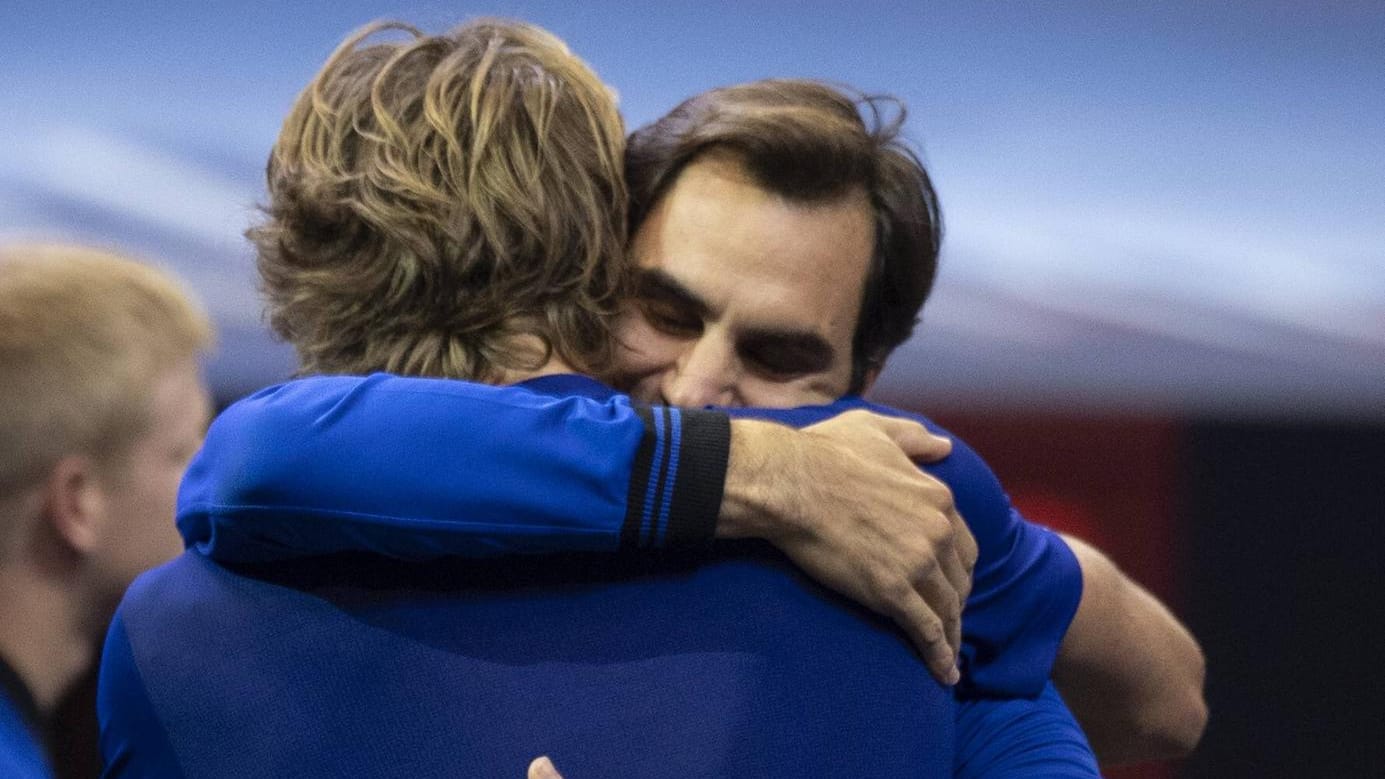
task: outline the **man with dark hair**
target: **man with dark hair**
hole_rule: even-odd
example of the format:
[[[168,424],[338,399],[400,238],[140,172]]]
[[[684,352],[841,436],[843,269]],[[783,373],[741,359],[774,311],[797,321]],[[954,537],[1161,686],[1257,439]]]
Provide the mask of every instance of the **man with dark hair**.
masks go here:
[[[630,225],[634,236],[692,162],[729,163],[766,194],[803,207],[830,206],[861,196],[871,246],[863,269],[852,268],[851,303],[857,306],[849,352],[850,373],[844,389],[833,387],[821,401],[864,392],[881,371],[890,352],[909,338],[936,276],[943,227],[938,201],[926,169],[899,136],[905,117],[904,107],[889,99],[855,96],[818,82],[798,80],[767,80],[710,90],[688,100],[630,137],[626,154],[627,186],[630,192]],[[884,111],[893,106],[893,117],[887,120]],[[863,110],[871,123],[862,122]]]
[[[212,337],[208,319],[171,278],[151,267],[103,250],[67,245],[14,245],[0,247],[0,420],[0,777],[28,779],[52,775],[42,743],[43,719],[92,664],[101,636],[122,592],[137,574],[178,554],[179,540],[172,527],[175,493],[185,465],[198,446],[211,410],[197,359]]]
[[[923,166],[898,137],[905,113],[897,104],[889,121],[884,119],[893,100],[855,96],[815,81],[769,80],[712,90],[690,99],[628,139],[626,174],[631,197],[632,253],[638,266],[635,311],[620,332],[617,384],[639,400],[693,407],[712,405],[782,406],[824,402],[867,391],[892,351],[911,335],[936,273],[941,230],[937,200]],[[1122,574],[1097,549],[1069,537],[1084,569],[1084,598],[1057,658],[1055,677],[1103,760],[1117,761],[1186,754],[1197,743],[1206,720],[1201,653],[1193,639],[1161,604]]]

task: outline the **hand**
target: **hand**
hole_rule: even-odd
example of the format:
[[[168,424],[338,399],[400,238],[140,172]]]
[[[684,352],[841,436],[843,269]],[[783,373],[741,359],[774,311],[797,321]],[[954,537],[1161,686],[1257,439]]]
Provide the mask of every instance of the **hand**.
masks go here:
[[[742,419],[734,422],[731,458],[719,537],[758,536],[774,544],[819,583],[895,621],[920,652],[934,676],[947,685],[957,683],[957,657],[961,641],[961,609],[970,591],[976,543],[953,505],[951,492],[943,483],[919,470],[911,458],[933,461],[950,453],[951,441],[932,435],[919,423],[854,410],[800,431]]]
[[[528,768],[527,775],[527,779],[563,779],[547,756],[540,756],[531,762]]]

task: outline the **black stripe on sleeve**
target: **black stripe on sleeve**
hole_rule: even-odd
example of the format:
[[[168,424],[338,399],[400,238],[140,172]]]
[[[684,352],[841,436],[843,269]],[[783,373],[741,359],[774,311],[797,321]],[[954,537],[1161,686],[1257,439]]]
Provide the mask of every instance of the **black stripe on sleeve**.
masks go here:
[[[641,525],[645,518],[645,507],[652,463],[660,442],[654,424],[653,412],[650,408],[637,406],[634,410],[643,424],[643,433],[632,464],[627,499],[625,518],[621,529],[619,546],[621,550],[639,549]]]
[[[672,548],[705,544],[713,539],[724,491],[731,432],[729,417],[724,412],[686,409],[681,411],[681,438],[677,472],[674,476],[673,494],[663,545]]]

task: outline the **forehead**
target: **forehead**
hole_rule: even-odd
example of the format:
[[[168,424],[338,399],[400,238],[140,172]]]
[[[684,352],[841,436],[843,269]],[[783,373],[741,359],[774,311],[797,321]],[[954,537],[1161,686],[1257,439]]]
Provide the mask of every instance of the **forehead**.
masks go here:
[[[699,297],[713,313],[757,326],[794,327],[815,332],[848,345],[856,324],[864,282],[874,246],[874,220],[865,192],[853,191],[825,203],[801,203],[786,200],[757,186],[733,159],[710,155],[689,165],[650,213],[636,234],[631,248],[641,268],[657,268]]]
[[[198,439],[206,429],[212,414],[211,399],[197,359],[190,357],[180,361],[157,377],[149,394],[151,425],[145,440],[156,444],[168,442],[179,443],[191,438]]]

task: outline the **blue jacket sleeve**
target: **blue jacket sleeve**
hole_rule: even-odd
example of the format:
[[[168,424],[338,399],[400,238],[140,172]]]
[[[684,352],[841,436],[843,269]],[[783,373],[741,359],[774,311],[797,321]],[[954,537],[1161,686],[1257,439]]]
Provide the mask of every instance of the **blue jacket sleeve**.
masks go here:
[[[1099,779],[1100,775],[1094,754],[1083,732],[1051,683],[1036,698],[988,699],[964,700],[958,705],[956,719],[956,747],[954,776],[960,779],[997,779],[1039,777],[1062,779]]]
[[[553,397],[521,388],[375,374],[369,377],[313,377],[268,388],[229,407],[212,425],[179,490],[176,522],[187,546],[222,562],[256,562],[365,549],[403,559],[562,551],[597,551],[691,545],[712,538],[724,484],[730,429],[726,416],[715,412],[633,407],[626,398]]]

